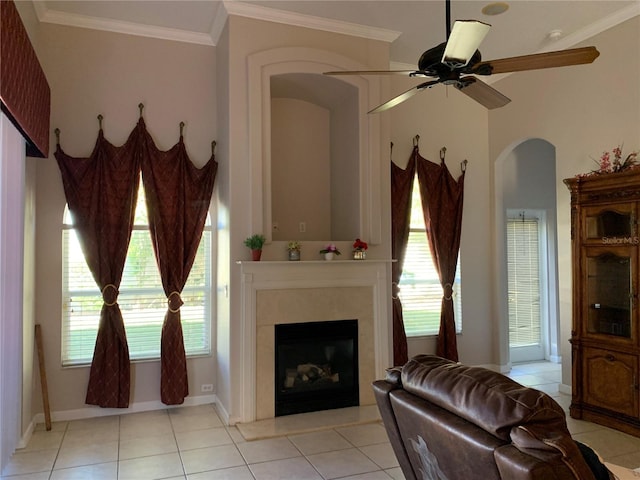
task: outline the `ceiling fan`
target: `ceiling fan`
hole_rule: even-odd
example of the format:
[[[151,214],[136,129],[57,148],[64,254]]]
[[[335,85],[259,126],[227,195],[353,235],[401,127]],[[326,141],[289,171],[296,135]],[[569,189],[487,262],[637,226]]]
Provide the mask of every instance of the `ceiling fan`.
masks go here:
[[[438,84],[452,85],[460,91],[489,109],[499,108],[509,103],[510,99],[475,76],[482,76],[530,70],[568,66],[592,63],[599,55],[598,50],[593,46],[483,61],[478,47],[492,26],[486,23],[474,20],[457,20],[451,30],[450,11],[450,0],[446,0],[446,25],[447,41],[425,51],[419,59],[417,70],[380,70],[358,71],[337,71],[325,72],[326,75],[366,75],[407,74],[411,77],[430,77],[435,78],[418,85],[371,110],[369,113],[379,113],[398,105],[414,95]]]

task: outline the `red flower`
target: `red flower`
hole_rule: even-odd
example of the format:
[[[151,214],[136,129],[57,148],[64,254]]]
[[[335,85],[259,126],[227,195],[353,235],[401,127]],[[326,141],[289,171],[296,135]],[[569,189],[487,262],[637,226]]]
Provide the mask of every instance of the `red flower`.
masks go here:
[[[368,248],[368,244],[358,238],[357,238],[353,244],[353,248],[356,250],[367,250]]]

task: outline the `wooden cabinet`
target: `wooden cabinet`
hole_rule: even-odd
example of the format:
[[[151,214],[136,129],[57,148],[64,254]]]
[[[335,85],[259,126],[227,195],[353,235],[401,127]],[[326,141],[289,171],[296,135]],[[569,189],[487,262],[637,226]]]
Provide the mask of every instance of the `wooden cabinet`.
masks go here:
[[[640,436],[640,397],[638,374],[640,363],[638,288],[640,277],[640,246],[638,220],[640,208],[640,169],[619,173],[588,176],[564,180],[571,192],[571,216],[573,303],[573,317],[571,337],[572,351],[572,402],[569,410],[572,417],[591,421]]]

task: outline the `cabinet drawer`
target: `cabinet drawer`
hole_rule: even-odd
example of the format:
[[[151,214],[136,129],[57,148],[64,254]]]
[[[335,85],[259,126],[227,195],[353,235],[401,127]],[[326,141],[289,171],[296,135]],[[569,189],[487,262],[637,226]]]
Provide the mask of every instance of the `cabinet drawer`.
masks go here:
[[[594,348],[585,348],[583,358],[583,386],[585,403],[595,406],[606,408],[625,415],[638,417],[638,356]]]

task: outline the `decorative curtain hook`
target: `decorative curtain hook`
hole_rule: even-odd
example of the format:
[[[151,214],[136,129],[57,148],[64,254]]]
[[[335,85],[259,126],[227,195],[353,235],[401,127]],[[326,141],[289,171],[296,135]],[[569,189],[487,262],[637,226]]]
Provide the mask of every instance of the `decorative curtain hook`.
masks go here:
[[[211,143],[212,155],[215,154],[215,150],[217,143],[214,139]]]
[[[59,128],[55,128],[54,133],[56,137],[56,142],[59,146],[60,140],[60,133],[61,133]]]
[[[142,117],[143,113],[144,106],[143,103],[139,103],[138,107],[139,109],[139,114],[140,118]]]
[[[394,144],[393,142],[390,142],[390,158],[392,161],[392,156]]]
[[[97,117],[97,118],[99,122],[99,128],[101,131],[103,127],[102,126],[102,122],[103,118],[102,114],[99,114]]]
[[[419,145],[419,141],[420,137],[417,133],[413,140],[413,146],[416,147]]]
[[[462,172],[466,172],[467,164],[468,164],[468,160],[466,159],[462,162],[461,163],[461,170]]]
[[[443,162],[445,161],[446,149],[447,151],[446,147],[442,147],[440,151],[440,158],[441,162]]]
[[[180,129],[180,137],[184,136],[183,135],[183,129],[185,125],[185,123],[181,121],[179,125]]]

